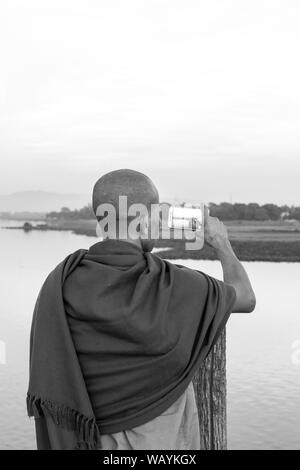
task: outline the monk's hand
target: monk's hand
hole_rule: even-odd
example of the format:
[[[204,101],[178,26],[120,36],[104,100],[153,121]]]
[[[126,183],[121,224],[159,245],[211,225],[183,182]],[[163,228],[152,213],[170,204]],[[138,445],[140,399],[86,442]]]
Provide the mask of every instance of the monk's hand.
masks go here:
[[[215,217],[210,217],[208,209],[205,205],[204,212],[204,238],[206,243],[217,250],[221,250],[228,247],[229,243],[227,229],[225,225],[219,219]]]

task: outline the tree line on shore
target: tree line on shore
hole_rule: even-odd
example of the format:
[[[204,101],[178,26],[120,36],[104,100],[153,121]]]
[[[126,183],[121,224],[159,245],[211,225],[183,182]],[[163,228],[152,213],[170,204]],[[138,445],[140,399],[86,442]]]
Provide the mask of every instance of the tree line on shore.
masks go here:
[[[217,217],[222,220],[251,220],[262,221],[273,220],[273,221],[286,219],[290,220],[292,219],[300,221],[300,206],[296,207],[287,205],[279,206],[275,204],[266,204],[260,205],[256,203],[236,203],[232,204],[227,202],[223,202],[219,204],[210,203],[209,206],[211,216]],[[59,211],[54,211],[47,213],[47,219],[66,220],[93,219],[94,217],[92,206],[88,205],[78,210],[71,210],[65,206]],[[184,202],[180,205],[184,206]]]

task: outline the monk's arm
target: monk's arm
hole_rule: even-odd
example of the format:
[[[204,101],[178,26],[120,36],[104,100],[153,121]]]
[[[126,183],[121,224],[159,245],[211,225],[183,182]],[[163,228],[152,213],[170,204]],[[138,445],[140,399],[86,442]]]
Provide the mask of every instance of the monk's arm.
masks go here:
[[[205,217],[205,241],[216,250],[217,255],[221,262],[223,271],[223,277],[225,282],[233,286],[236,292],[236,300],[232,312],[249,313],[254,310],[256,303],[256,298],[246,271],[236,256],[231,246],[225,225],[218,219],[214,217],[210,217],[206,208]]]
[[[236,300],[232,312],[249,313],[254,310],[256,303],[256,298],[246,271],[241,263],[236,256],[229,241],[227,240],[215,250],[221,262],[223,271],[223,278],[225,282],[233,286],[236,292]]]

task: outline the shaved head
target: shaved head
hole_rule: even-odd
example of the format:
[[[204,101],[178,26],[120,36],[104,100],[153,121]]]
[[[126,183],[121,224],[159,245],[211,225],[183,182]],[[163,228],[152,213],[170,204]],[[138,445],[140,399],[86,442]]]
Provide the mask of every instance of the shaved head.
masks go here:
[[[150,208],[152,204],[159,204],[159,195],[157,190],[151,179],[142,173],[128,169],[120,169],[106,174],[99,178],[94,187],[93,192],[93,209],[96,215],[98,206],[102,204],[112,204],[115,208],[118,215],[119,213],[119,196],[126,196],[128,207],[134,204],[142,204],[148,208]]]
[[[100,231],[102,238],[116,238],[125,240],[140,244],[144,251],[150,251],[154,248],[155,241],[151,239],[151,233],[150,225],[156,227],[159,231],[159,214],[153,214],[152,208],[159,205],[159,195],[157,190],[150,178],[139,172],[128,169],[120,169],[103,175],[96,183],[93,190],[93,209],[98,221],[102,226]],[[113,207],[113,216],[111,219],[111,207]],[[126,219],[125,227],[121,222]],[[139,215],[137,219],[135,209]],[[125,198],[126,202],[125,207],[123,203]],[[132,214],[132,209],[134,209],[134,214]]]

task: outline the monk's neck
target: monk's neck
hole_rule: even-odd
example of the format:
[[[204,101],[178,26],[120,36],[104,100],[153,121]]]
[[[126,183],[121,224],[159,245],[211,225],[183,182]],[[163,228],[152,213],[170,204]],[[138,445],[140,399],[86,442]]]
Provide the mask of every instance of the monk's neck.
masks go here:
[[[124,241],[132,244],[142,249],[142,246],[141,239],[124,238],[117,238],[118,241]],[[108,237],[107,239],[109,239]]]

